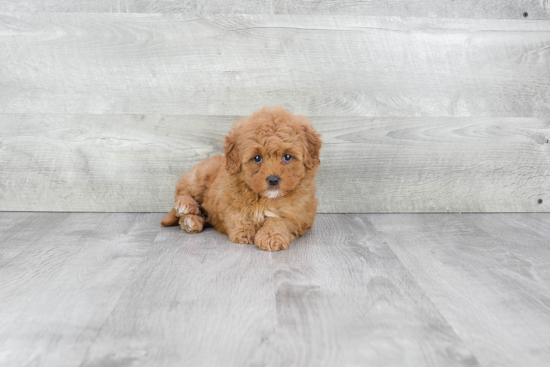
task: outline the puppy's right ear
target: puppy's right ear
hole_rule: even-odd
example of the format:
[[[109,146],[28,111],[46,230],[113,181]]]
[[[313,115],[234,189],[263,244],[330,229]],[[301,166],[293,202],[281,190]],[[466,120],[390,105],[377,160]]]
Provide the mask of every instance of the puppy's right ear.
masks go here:
[[[225,138],[224,150],[224,154],[226,158],[226,169],[229,174],[235,174],[239,172],[241,167],[239,153],[237,145],[237,141],[236,134],[233,129]]]

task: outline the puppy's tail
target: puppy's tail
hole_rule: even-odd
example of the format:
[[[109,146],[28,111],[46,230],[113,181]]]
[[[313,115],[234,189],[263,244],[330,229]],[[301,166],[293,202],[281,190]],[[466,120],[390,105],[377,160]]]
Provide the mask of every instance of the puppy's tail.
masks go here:
[[[179,219],[176,215],[176,211],[174,207],[163,219],[161,222],[161,225],[165,227],[169,226],[173,226],[178,225]]]

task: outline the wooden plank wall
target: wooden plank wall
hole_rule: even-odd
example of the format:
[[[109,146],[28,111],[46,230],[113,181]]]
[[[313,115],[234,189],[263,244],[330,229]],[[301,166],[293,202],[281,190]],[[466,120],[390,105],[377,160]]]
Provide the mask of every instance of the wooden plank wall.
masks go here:
[[[173,1],[109,0],[98,1],[8,0],[0,4],[0,210],[63,211],[165,211],[171,207],[173,187],[180,173],[206,157],[221,153],[221,140],[234,120],[266,104],[278,104],[310,117],[325,140],[318,181],[321,212],[453,212],[550,211],[550,7],[548,1],[409,1],[397,2],[375,1]]]

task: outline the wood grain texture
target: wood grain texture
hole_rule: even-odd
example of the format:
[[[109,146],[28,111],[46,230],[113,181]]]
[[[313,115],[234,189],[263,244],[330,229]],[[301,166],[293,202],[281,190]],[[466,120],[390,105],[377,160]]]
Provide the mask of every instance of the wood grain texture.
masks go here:
[[[175,366],[184,361],[187,365],[223,366],[317,366],[389,364],[409,366],[422,365],[475,366],[477,361],[420,290],[386,245],[366,238],[369,234],[352,219],[338,221],[335,216],[318,217],[317,230],[294,243],[290,251],[273,254],[260,252],[256,247],[229,243],[227,237],[210,229],[198,235],[186,235],[176,228],[163,229],[155,242],[155,248],[136,272],[135,281],[123,294],[84,357],[82,366],[124,365],[145,366],[156,365]]]
[[[29,244],[24,252],[0,268],[0,321],[0,365],[5,366],[78,366],[91,342],[93,341],[127,285],[133,281],[132,274],[152,245],[158,233],[158,215],[142,214],[72,214],[52,231],[38,241],[29,240]],[[60,214],[42,213],[46,219],[57,218]],[[0,248],[0,253],[6,249],[4,243]],[[14,245],[13,241],[8,241],[7,246]],[[32,227],[32,223],[25,224]]]
[[[256,247],[230,243],[227,236],[210,229],[198,235],[187,235],[175,226],[163,230],[156,239],[154,249],[137,270],[132,284],[123,294],[83,359],[81,366],[131,365],[138,366],[158,365],[173,366],[180,365],[183,361],[190,366],[246,366],[251,354],[257,346],[270,337],[275,326],[275,308],[271,254],[259,251]]]
[[[12,236],[22,229],[17,225],[22,222],[25,218],[30,216],[30,213],[26,212],[21,212],[17,213],[13,212],[0,212],[0,229],[6,238]]]
[[[418,116],[547,117],[550,111],[550,21],[446,19],[311,15],[224,15],[202,16],[181,14],[9,13],[0,16],[0,86],[0,105],[3,113],[38,113],[246,115],[265,104],[279,104],[301,114],[313,116]]]
[[[550,232],[550,215],[512,214],[493,214],[489,215],[374,215],[365,217],[365,222],[371,224],[404,264],[445,317],[470,348],[483,366],[546,366],[550,357],[550,248],[547,243]]]
[[[550,124],[546,120],[523,118],[411,118],[313,117],[312,121],[323,137],[322,163],[317,180],[320,212],[501,212],[549,211],[550,197]],[[67,115],[3,114],[0,118],[3,123],[3,133],[0,137],[0,160],[4,163],[0,175],[0,210],[166,212],[173,206],[173,189],[181,174],[206,157],[222,153],[222,139],[237,116],[88,115]]]
[[[54,236],[59,234],[58,227],[69,215],[65,213],[60,213],[44,215],[41,213],[0,213],[2,226],[0,228],[2,247],[0,254],[0,269],[21,254],[25,252],[31,246],[46,236]],[[4,223],[10,225],[3,226]]]
[[[24,251],[0,269],[0,363],[3,367],[36,366],[68,367],[79,366],[227,366],[416,366],[545,366],[550,356],[550,248],[547,244],[550,233],[550,213],[496,214],[362,214],[319,215],[312,229],[283,252],[265,253],[252,246],[229,243],[228,237],[210,229],[192,236],[175,228],[161,228],[158,224],[163,214],[47,213],[0,213],[0,235],[20,233],[0,242],[0,259],[8,247],[26,245]],[[53,228],[37,241],[30,218],[35,219],[37,229],[51,222]]]
[[[334,15],[405,16],[455,18],[510,18],[515,19],[524,18],[523,13],[528,12],[528,19],[550,19],[549,4],[547,0],[531,0],[507,1],[485,0],[478,1],[470,0],[454,1],[450,0],[434,1],[421,1],[407,0],[403,1],[361,0],[345,1],[313,0],[235,0],[231,1],[223,0],[200,1],[195,0],[38,0],[3,0],[0,4],[0,11],[7,12],[101,12],[124,13],[178,13],[201,14],[279,14]]]
[[[479,366],[476,358],[445,321],[381,237],[370,227],[365,225],[357,215],[319,215],[316,220],[314,230],[291,245],[290,250],[273,254],[273,263],[277,324],[272,336],[258,347],[249,365],[290,366]]]

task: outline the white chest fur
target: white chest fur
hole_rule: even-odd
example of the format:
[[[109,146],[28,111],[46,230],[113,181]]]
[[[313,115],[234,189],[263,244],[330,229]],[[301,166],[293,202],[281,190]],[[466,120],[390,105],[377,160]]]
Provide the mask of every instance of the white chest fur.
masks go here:
[[[272,218],[280,218],[280,216],[272,211],[266,209],[262,211],[260,210],[256,210],[254,214],[254,221],[258,223],[264,222],[266,219],[267,218],[271,217]]]

